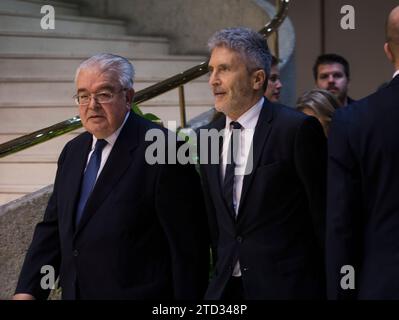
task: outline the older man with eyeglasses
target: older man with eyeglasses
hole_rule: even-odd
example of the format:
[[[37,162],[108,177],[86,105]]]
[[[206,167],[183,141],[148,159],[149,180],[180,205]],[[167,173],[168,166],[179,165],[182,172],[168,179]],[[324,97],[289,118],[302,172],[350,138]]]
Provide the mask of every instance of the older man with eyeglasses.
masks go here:
[[[146,150],[150,143],[144,137],[149,130],[159,130],[166,135],[166,130],[130,112],[130,108],[134,95],[133,84],[134,68],[126,58],[110,54],[98,54],[83,62],[77,70],[75,78],[77,93],[74,97],[79,109],[81,121],[87,131],[68,143],[60,155],[53,193],[50,199],[42,222],[38,224],[22,268],[14,299],[46,299],[50,291],[42,286],[42,266],[52,266],[59,277],[64,299],[196,299],[203,297],[207,284],[209,260],[208,234],[199,178],[193,166],[177,164],[149,164],[146,160]]]

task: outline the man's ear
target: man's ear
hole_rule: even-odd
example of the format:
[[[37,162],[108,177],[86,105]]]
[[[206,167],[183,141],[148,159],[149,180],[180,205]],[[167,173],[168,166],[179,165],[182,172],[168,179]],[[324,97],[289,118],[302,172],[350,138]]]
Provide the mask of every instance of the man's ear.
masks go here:
[[[395,58],[390,47],[389,43],[387,41],[384,45],[384,51],[388,59],[393,63],[395,62]]]
[[[130,108],[131,105],[133,101],[133,99],[135,92],[133,88],[131,88],[127,90],[125,94],[126,96],[126,102],[129,108]]]
[[[254,71],[253,76],[253,89],[256,90],[263,90],[263,86],[266,80],[266,74],[264,70],[261,69],[259,70]]]

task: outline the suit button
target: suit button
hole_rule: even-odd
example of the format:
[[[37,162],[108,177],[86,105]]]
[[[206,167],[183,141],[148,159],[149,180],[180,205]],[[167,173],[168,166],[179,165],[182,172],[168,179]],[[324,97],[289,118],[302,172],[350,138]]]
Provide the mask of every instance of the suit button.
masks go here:
[[[79,255],[78,249],[77,251],[76,248],[73,252],[73,256],[76,257]]]
[[[237,236],[236,239],[239,243],[242,243],[243,241],[243,237],[239,236]]]

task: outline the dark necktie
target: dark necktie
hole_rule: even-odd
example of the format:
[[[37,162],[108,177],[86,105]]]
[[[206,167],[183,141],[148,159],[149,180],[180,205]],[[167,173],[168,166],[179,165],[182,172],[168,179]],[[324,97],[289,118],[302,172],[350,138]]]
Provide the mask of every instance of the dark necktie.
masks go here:
[[[103,139],[99,139],[96,143],[95,148],[91,156],[83,177],[80,193],[80,197],[77,210],[76,219],[76,227],[80,221],[83,214],[86,203],[93,189],[95,184],[98,171],[100,167],[101,161],[102,151],[107,143],[107,141]]]
[[[235,168],[238,151],[238,141],[240,137],[240,132],[237,130],[241,130],[242,127],[240,123],[233,121],[230,124],[232,131],[230,139],[229,147],[227,155],[227,162],[224,180],[223,189],[224,198],[226,202],[227,206],[231,212],[232,215],[235,219],[236,213],[233,201],[234,188]]]

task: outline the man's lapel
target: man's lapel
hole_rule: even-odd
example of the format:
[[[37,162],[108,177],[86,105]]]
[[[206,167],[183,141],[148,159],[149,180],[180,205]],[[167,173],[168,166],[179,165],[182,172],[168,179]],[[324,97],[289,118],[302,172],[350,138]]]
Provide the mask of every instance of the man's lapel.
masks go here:
[[[223,194],[221,176],[220,178],[222,161],[221,154],[223,146],[223,139],[219,139],[218,163],[214,164],[211,163],[211,154],[217,149],[212,147],[210,143],[208,145],[208,164],[205,166],[208,168],[209,178],[209,182],[213,191],[213,196],[216,203],[221,203],[223,207],[219,210],[223,210],[226,216],[228,216],[233,225],[235,223],[234,214],[230,212],[229,208],[228,208],[222,195]],[[210,125],[210,129],[216,129],[219,134],[224,128],[225,130],[226,118],[224,115],[220,117]]]
[[[76,157],[73,153],[68,159],[67,168],[65,176],[65,182],[58,187],[63,191],[61,197],[65,197],[66,201],[61,203],[64,207],[62,211],[66,212],[69,223],[69,231],[73,234],[75,227],[76,210],[79,199],[81,183],[84,171],[86,166],[88,155],[90,152],[92,144],[92,135],[86,132],[80,142],[70,152],[81,155]],[[81,153],[83,149],[84,153]]]
[[[399,74],[397,75],[389,82],[387,86],[389,87],[391,86],[395,86],[399,85]]]
[[[219,139],[219,149],[218,160],[219,160],[217,164],[212,164],[211,160],[212,156],[212,152],[213,152],[217,149],[211,146],[212,143],[208,143],[207,148],[208,146],[208,156],[207,160],[208,162],[207,166],[209,169],[209,178],[210,184],[214,186],[217,190],[216,194],[220,196],[221,196],[221,191],[220,168],[220,156],[223,144],[223,139]],[[225,116],[222,116],[218,119],[212,124],[210,130],[215,129],[219,132],[224,129],[225,125]],[[213,141],[212,138],[211,141]]]
[[[248,191],[251,185],[261,156],[264,149],[265,143],[269,135],[272,126],[273,114],[273,104],[266,99],[261,110],[257,124],[255,130],[250,152],[249,154],[249,158],[247,161],[247,169],[249,168],[248,166],[252,166],[252,170],[248,170],[250,173],[244,176],[243,185],[241,195],[237,220],[240,218],[244,205]],[[251,158],[252,156],[252,164],[251,162]]]
[[[117,183],[121,180],[123,175],[132,163],[134,152],[139,143],[139,128],[140,124],[137,116],[131,113],[126,122],[118,137],[105,165],[98,178],[92,193],[88,200],[82,217],[75,234],[75,237],[79,232],[87,223],[90,219],[97,211]]]

